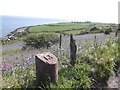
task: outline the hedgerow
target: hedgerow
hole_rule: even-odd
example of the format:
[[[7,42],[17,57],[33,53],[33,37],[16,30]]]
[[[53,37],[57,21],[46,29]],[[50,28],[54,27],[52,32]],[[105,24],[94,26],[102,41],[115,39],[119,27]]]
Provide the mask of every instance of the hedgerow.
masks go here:
[[[38,48],[45,47],[49,47],[54,44],[59,40],[59,38],[58,34],[50,33],[51,34],[46,33],[40,34],[32,33],[34,34],[30,34],[27,36],[26,37],[24,40],[24,41],[26,44],[27,45],[34,46],[32,47]]]

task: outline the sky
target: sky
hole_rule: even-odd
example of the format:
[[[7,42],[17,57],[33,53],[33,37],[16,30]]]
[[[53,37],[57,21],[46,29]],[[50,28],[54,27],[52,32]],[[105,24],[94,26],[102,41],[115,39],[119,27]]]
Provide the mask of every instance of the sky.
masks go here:
[[[19,16],[35,17],[46,18],[53,18],[69,20],[74,21],[88,21],[97,22],[114,23],[118,23],[118,4],[119,0],[0,0],[0,15],[4,15]]]

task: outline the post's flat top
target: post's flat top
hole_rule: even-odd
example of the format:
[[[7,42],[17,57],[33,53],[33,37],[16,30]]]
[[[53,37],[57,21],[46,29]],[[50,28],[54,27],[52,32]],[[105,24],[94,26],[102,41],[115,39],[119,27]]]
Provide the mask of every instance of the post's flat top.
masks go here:
[[[56,57],[56,55],[55,57],[52,53],[48,52],[43,52],[45,53],[38,54],[36,55],[39,59],[45,63],[49,64],[53,65],[51,64],[56,64],[58,61]]]

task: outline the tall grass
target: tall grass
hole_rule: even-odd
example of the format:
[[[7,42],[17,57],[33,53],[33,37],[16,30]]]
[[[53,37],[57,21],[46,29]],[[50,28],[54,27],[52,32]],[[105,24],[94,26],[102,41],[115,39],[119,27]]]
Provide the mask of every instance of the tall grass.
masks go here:
[[[60,59],[59,62],[59,77],[57,85],[50,83],[46,88],[50,89],[53,88],[76,88],[87,89],[93,87],[101,87],[105,85],[101,85],[102,82],[107,80],[115,71],[116,69],[115,65],[119,62],[119,56],[118,47],[119,43],[115,40],[110,39],[108,40],[107,40],[105,45],[100,45],[94,44],[97,42],[95,41],[90,45],[86,44],[90,42],[84,42],[84,44],[78,43],[77,62],[74,67],[69,64],[69,53],[64,51],[61,51],[61,53],[58,58]],[[5,88],[36,88],[35,77],[36,70],[35,69],[35,65],[34,65],[27,68],[20,67],[15,69],[16,70],[6,72],[2,74],[4,82],[3,84]],[[82,49],[84,50],[81,50]]]
[[[119,62],[118,58],[118,45],[117,41],[108,40],[106,43],[106,45],[96,45],[98,44],[92,45],[91,46],[85,45],[85,48],[87,48],[81,51],[78,51],[77,58],[77,64],[76,62],[75,67],[72,67],[69,63],[67,67],[64,67],[64,65],[60,65],[64,68],[59,69],[59,78],[58,85],[56,86],[52,84],[50,88],[56,87],[57,88],[78,88],[85,89],[93,87],[96,88],[100,88],[105,87],[103,86],[107,84],[106,82],[109,78],[109,77],[113,75],[116,69],[115,65]],[[63,57],[62,55],[60,63],[61,61],[62,63],[62,59],[65,59],[64,55]],[[80,47],[83,46],[83,45],[78,46]],[[67,61],[67,58],[66,59]]]

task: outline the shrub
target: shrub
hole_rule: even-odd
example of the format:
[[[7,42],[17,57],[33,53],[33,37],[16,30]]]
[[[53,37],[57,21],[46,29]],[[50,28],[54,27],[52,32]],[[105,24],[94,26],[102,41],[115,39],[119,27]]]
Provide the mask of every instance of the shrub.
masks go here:
[[[26,45],[30,45],[36,48],[45,47],[45,46],[48,47],[55,43],[59,40],[59,38],[57,34],[44,34],[46,33],[40,34],[36,34],[32,33],[34,34],[30,34],[27,36],[26,37],[24,40],[24,43],[25,41]]]
[[[110,34],[111,31],[112,33],[112,29],[110,27],[108,30],[107,28],[104,32],[104,34]]]
[[[74,77],[72,86],[74,87],[72,88],[82,88],[80,89],[90,88],[91,84],[91,80],[89,76],[89,72],[91,68],[90,65],[89,65],[85,63],[77,63],[73,69],[72,73],[73,71],[73,77]]]
[[[99,30],[99,33],[104,33],[104,30]]]
[[[110,31],[109,30],[105,30],[104,33],[105,34],[110,34]]]
[[[79,34],[80,35],[88,34],[90,32],[86,30],[81,30]]]
[[[116,41],[112,41],[112,39],[108,39],[108,42],[106,39],[106,44],[104,45],[95,45],[94,47],[94,45],[88,48],[87,50],[83,51],[82,52],[81,56],[78,57],[81,58],[82,62],[90,65],[91,66],[91,70],[90,75],[93,81],[92,82],[93,86],[102,86],[106,85],[106,82],[111,75],[113,74],[117,67],[119,67],[120,64],[117,62],[119,62],[118,58],[119,60],[118,53],[118,43],[117,45]],[[115,65],[118,64],[118,66]]]
[[[94,26],[90,28],[90,31],[100,30],[95,26]]]
[[[54,87],[55,88],[76,88],[83,89],[90,88],[91,84],[91,80],[89,76],[90,66],[91,65],[89,65],[85,63],[86,64],[79,62],[78,61],[75,65],[75,67],[71,66],[71,65],[67,67],[61,68],[59,71],[59,78],[57,86],[53,85],[49,87],[52,88]]]

